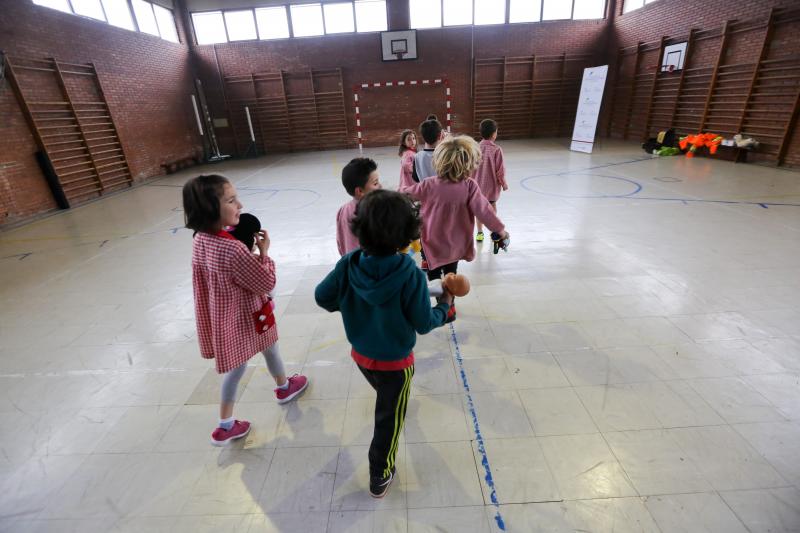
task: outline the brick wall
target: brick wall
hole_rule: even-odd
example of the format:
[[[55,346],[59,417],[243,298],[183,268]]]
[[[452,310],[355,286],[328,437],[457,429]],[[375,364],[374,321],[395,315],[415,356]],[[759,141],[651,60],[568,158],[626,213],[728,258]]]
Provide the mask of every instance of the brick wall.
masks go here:
[[[612,75],[608,88],[618,90],[607,90],[599,133],[636,140],[673,125],[667,116],[650,120],[649,130],[644,110],[649,107],[650,101],[640,97],[650,93],[650,74],[655,72],[659,46],[645,45],[640,55],[638,68],[634,73],[635,53],[628,53],[622,59],[622,69],[616,70],[617,52],[620,47],[635,47],[637,43],[653,43],[662,38],[687,38],[691,29],[719,36],[711,39],[704,39],[689,51],[688,67],[693,68],[706,68],[712,71],[719,55],[722,25],[727,21],[734,29],[719,60],[721,65],[741,66],[745,78],[749,77],[758,60],[765,32],[762,22],[766,21],[772,8],[798,7],[797,0],[707,0],[703,2],[687,2],[679,0],[660,0],[627,14],[621,14],[623,0],[618,0],[612,27],[607,43],[607,53]],[[713,92],[713,102],[731,102],[730,107],[710,107],[706,114],[707,128],[728,135],[733,134],[728,129],[736,130],[744,108],[741,96],[726,95],[743,91],[718,83]],[[764,55],[767,60],[800,56],[800,23],[789,16],[790,22],[783,22],[775,26],[771,42]],[[774,162],[782,133],[765,125],[761,128],[754,122],[745,122],[741,129],[762,141],[762,154],[755,157]],[[800,165],[800,137],[796,133],[786,149],[785,162],[790,165]],[[704,100],[693,103],[685,103],[676,109],[691,118],[704,115]],[[754,105],[752,97],[748,105],[748,116],[756,120],[757,112],[750,109],[765,109],[763,99]],[[797,81],[792,79],[771,90],[797,91]],[[638,74],[633,103],[626,87],[634,74]],[[653,107],[669,108],[669,98],[662,96]],[[771,108],[785,112],[787,103],[779,107],[776,100],[769,100]],[[655,92],[661,91],[667,77],[659,75]],[[686,126],[693,121],[678,119],[675,125],[679,130]],[[777,73],[793,75],[792,71]],[[786,97],[789,108],[791,98]],[[701,91],[693,94],[707,94]]]
[[[614,22],[615,38],[619,46],[635,45],[637,41],[649,41],[659,39],[662,35],[671,36],[687,35],[691,28],[711,28],[719,26],[726,20],[743,20],[766,17],[771,7],[791,7],[797,5],[797,0],[709,0],[697,1],[675,0],[659,0],[627,14],[619,14],[623,6],[623,0],[617,0],[617,15]]]
[[[106,94],[134,179],[140,180],[164,173],[160,163],[193,155],[202,148],[194,121],[189,96],[193,89],[187,46],[166,41],[156,37],[113,27],[104,23],[34,5],[28,0],[2,0],[0,10],[0,48],[11,57],[41,58],[54,57],[61,61],[80,63],[94,62],[100,74]],[[15,222],[54,208],[55,203],[34,157],[37,147],[10,84],[7,80],[0,88],[0,224]],[[179,21],[182,43],[186,41]]]
[[[351,146],[355,144],[355,127],[352,86],[364,82],[403,80],[447,77],[452,87],[453,131],[471,132],[473,123],[471,90],[472,58],[512,56],[596,53],[595,44],[603,33],[606,23],[602,21],[567,21],[471,28],[446,28],[417,31],[419,60],[393,63],[381,61],[379,34],[347,35],[262,42],[247,42],[200,46],[196,50],[198,74],[204,82],[212,113],[219,118],[225,116],[220,77],[281,70],[290,71],[342,67],[345,95],[346,113]],[[362,93],[362,119],[367,146],[380,146],[396,143],[402,129],[417,126],[428,113],[435,112],[443,121],[445,113],[444,89],[437,86],[430,87],[365,89]],[[218,134],[223,149],[229,153],[236,153],[230,128],[220,128]]]

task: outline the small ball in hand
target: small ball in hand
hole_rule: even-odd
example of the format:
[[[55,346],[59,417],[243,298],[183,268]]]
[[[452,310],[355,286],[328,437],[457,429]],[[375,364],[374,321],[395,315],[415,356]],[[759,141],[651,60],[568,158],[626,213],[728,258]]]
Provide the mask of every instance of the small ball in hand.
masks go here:
[[[452,295],[456,297],[462,297],[468,294],[470,290],[470,284],[468,279],[465,275],[449,273],[444,277],[443,284]]]

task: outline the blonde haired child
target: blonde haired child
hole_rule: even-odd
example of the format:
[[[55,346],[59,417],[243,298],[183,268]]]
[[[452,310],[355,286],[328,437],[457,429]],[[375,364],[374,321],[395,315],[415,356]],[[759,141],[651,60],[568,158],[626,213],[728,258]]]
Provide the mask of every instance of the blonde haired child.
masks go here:
[[[401,190],[422,203],[420,212],[423,223],[421,241],[429,265],[428,280],[437,279],[450,272],[456,273],[459,260],[473,261],[475,254],[472,233],[475,218],[505,239],[509,237],[502,222],[496,215],[475,181],[470,177],[480,163],[480,150],[478,145],[471,137],[461,135],[444,139],[437,147],[433,155],[433,164],[437,175]],[[450,308],[449,321],[455,318],[454,306]]]

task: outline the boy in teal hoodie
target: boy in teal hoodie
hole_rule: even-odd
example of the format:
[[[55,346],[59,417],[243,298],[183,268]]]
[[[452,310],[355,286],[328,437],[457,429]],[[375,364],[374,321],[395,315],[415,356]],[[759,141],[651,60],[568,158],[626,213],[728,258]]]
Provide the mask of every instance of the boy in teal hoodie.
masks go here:
[[[369,450],[370,476],[370,494],[376,498],[383,498],[395,476],[395,457],[405,417],[411,382],[414,372],[414,348],[417,333],[424,334],[444,324],[453,297],[445,292],[432,308],[425,274],[408,255],[397,253],[419,237],[420,221],[416,207],[407,196],[389,190],[377,190],[367,194],[359,203],[350,227],[359,240],[361,248],[344,255],[334,268],[316,288],[315,297],[317,304],[330,312],[341,311],[347,337],[352,346],[351,355],[368,382],[377,392],[374,435]]]

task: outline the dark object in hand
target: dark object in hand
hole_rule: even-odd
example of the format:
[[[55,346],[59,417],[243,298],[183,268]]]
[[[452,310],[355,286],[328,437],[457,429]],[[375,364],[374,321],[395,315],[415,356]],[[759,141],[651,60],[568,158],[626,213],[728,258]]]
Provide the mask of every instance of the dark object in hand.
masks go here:
[[[252,251],[255,240],[255,234],[262,229],[259,219],[253,215],[248,213],[242,213],[239,219],[239,223],[230,233],[238,240],[244,243],[247,248]]]
[[[501,248],[506,253],[510,243],[510,238],[503,238],[500,234],[496,232],[491,232],[491,238],[493,242],[493,253],[497,255]]]

